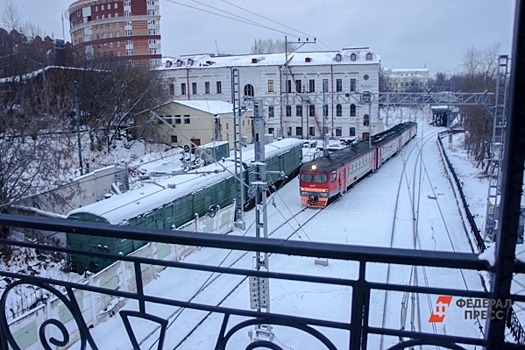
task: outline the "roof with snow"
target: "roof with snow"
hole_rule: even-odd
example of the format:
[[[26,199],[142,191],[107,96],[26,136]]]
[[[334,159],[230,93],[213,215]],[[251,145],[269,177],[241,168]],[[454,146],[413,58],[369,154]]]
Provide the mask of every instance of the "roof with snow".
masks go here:
[[[182,101],[178,100],[176,101],[171,101],[171,102],[186,106],[194,109],[206,112],[212,114],[224,114],[233,113],[233,104],[226,102],[222,101],[200,100],[184,100]]]
[[[345,48],[339,51],[299,52],[289,53],[287,57],[285,53],[261,54],[232,55],[216,56],[212,54],[205,54],[183,55],[176,58],[163,58],[164,63],[162,67],[156,68],[160,70],[175,69],[219,67],[268,66],[283,65],[288,57],[288,65],[292,66],[325,65],[372,64],[378,64],[381,58],[371,51],[369,47],[359,47],[357,48]]]
[[[74,210],[69,213],[67,217],[74,218],[77,213],[85,213],[97,216],[104,219],[111,224],[126,224],[129,219],[145,214],[175,200],[191,193],[199,191],[224,179],[234,176],[235,166],[233,158],[229,158],[222,162],[212,164],[195,171],[180,175],[175,175],[153,182],[143,183],[143,187],[120,194]],[[284,153],[290,149],[298,146],[302,146],[303,140],[292,138],[288,138],[265,145],[265,155],[267,159]],[[255,159],[255,151],[251,150],[243,150],[242,157],[244,163],[249,164]]]

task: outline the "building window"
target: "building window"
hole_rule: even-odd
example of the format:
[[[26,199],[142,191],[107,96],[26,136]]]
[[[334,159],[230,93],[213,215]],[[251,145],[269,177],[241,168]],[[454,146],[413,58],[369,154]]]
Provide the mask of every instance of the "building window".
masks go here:
[[[328,115],[328,106],[329,105],[325,104],[323,106],[323,117],[327,117]]]
[[[337,127],[335,131],[336,132],[335,136],[337,136],[341,137],[342,135],[342,129],[341,127]]]
[[[269,127],[271,128],[268,128],[268,134],[272,134],[273,136],[274,132],[274,128],[273,127]]]
[[[302,127],[296,127],[296,131],[295,135],[298,136],[302,136]]]
[[[291,80],[287,80],[286,89],[287,92],[290,93],[292,92],[292,82]]]
[[[174,118],[175,116],[174,120],[175,118],[175,124],[181,124],[181,115],[175,115]]]
[[[181,95],[186,95],[186,83],[181,83]]]
[[[210,82],[205,82],[205,94],[210,94]]]
[[[309,104],[308,107],[309,112],[309,116],[314,117],[315,117],[315,105],[311,104]]]
[[[372,53],[367,53],[366,56],[366,60],[370,61],[371,59],[372,61],[373,55],[372,57]]]
[[[295,79],[296,91],[297,92],[299,93],[302,92],[302,83],[300,79],[296,80]]]
[[[171,96],[175,95],[175,87],[173,83],[170,83],[169,86],[169,93]]]
[[[292,127],[288,127],[287,130],[287,136],[292,136]]]
[[[171,141],[172,143],[176,143],[178,142],[177,135],[171,135]]]
[[[356,91],[356,79],[350,79],[350,91]]]
[[[173,123],[172,117],[171,115],[167,115],[166,117],[165,115],[165,120],[168,124],[172,125]]]
[[[310,79],[309,82],[309,92],[315,92],[315,79]]]
[[[267,92],[272,93],[274,92],[274,80],[268,80],[267,85]]]
[[[254,89],[252,85],[250,84],[248,84],[244,86],[244,95],[247,96],[254,96]]]
[[[303,116],[303,110],[302,105],[296,105],[296,116]]]
[[[355,104],[351,104],[350,107],[350,115],[351,117],[355,117],[356,115],[356,106]]]
[[[315,127],[309,127],[309,136],[315,136]]]
[[[336,92],[342,92],[342,79],[336,79]]]
[[[328,79],[323,79],[322,82],[322,92],[324,93],[328,92]]]
[[[338,117],[342,117],[342,106],[341,104],[337,104],[336,107],[336,116]]]
[[[268,109],[268,116],[269,118],[273,118],[274,116],[274,106],[269,106]]]
[[[349,132],[349,136],[354,136],[356,135],[356,131],[355,127],[350,127]]]
[[[286,116],[291,117],[292,113],[292,110],[291,105],[286,105]]]
[[[221,81],[217,81],[216,84],[216,92],[217,94],[221,94],[222,92],[222,85]]]
[[[190,115],[184,115],[184,124],[190,124]]]
[[[350,56],[351,61],[356,61],[357,59],[357,55],[354,53],[353,52]]]
[[[197,84],[196,82],[192,82],[192,94],[196,95],[197,94],[198,94]]]
[[[369,126],[369,121],[370,123],[369,119],[370,119],[368,114],[365,114],[363,117],[363,126]]]

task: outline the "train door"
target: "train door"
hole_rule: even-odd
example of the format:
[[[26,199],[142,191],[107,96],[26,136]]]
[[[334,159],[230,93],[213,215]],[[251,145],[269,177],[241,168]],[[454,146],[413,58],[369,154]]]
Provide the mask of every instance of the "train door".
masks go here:
[[[343,194],[346,193],[347,189],[347,178],[348,180],[347,171],[347,167],[345,164],[342,169],[340,178],[341,190]]]
[[[382,147],[378,147],[377,150],[377,152],[375,152],[376,158],[375,166],[374,170],[376,170],[381,166],[382,152]]]

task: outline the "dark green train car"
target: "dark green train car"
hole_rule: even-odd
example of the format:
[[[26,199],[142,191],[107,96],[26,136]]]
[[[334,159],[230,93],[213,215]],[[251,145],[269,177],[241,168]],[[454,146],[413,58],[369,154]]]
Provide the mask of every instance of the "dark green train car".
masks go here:
[[[224,207],[232,203],[235,196],[234,160],[230,158],[202,168],[192,173],[177,175],[161,180],[154,184],[146,184],[142,187],[72,211],[68,214],[68,219],[123,225],[151,227],[172,230],[194,219],[195,214],[201,216],[206,215],[212,206]],[[302,141],[295,139],[284,139],[265,146],[267,168],[269,172],[279,172],[286,178],[295,176],[302,162]],[[68,234],[68,247],[89,252],[105,252],[113,254],[129,254],[147,242],[93,237],[77,234]],[[70,260],[74,270],[81,273],[87,270],[97,272],[111,264],[112,260],[85,255],[72,255]],[[243,152],[244,178],[248,185],[254,179],[253,168],[250,164],[253,160],[253,151]],[[276,173],[269,173],[267,180],[269,185],[274,185],[283,180],[283,177]],[[247,203],[252,201],[249,190],[245,187],[245,199]]]

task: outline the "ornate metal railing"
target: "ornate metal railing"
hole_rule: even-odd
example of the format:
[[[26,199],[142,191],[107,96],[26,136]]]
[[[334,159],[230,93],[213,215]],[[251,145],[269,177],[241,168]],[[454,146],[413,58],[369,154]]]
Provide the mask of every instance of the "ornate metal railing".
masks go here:
[[[102,251],[88,253],[67,248],[4,239],[0,241],[4,248],[26,247],[50,254],[85,254],[113,259],[126,265],[131,288],[121,282],[92,284],[84,281],[61,280],[27,273],[0,271],[4,281],[0,304],[1,308],[0,349],[49,348],[71,345],[74,341],[84,347],[107,349],[104,339],[96,339],[91,328],[100,320],[99,314],[94,317],[86,317],[85,295],[93,293],[105,299],[107,315],[119,314],[130,348],[140,348],[141,340],[130,319],[137,318],[156,323],[159,331],[155,343],[157,348],[165,347],[168,332],[178,332],[169,328],[171,320],[152,311],[156,305],[197,310],[222,315],[222,322],[214,332],[214,349],[224,349],[240,331],[256,326],[272,326],[281,333],[286,328],[301,332],[318,341],[328,349],[358,349],[377,348],[378,337],[387,337],[390,341],[389,349],[399,349],[428,344],[453,349],[461,349],[465,346],[483,346],[487,343],[482,336],[468,336],[448,330],[449,335],[379,326],[371,318],[377,319],[377,308],[370,303],[374,295],[385,291],[426,295],[452,296],[484,308],[470,310],[487,316],[487,308],[491,295],[481,290],[466,290],[461,288],[420,286],[380,282],[371,266],[388,264],[403,266],[422,266],[458,270],[490,271],[490,265],[473,254],[384,248],[234,236],[107,225],[11,215],[0,215],[0,225],[11,230],[37,230],[41,232],[55,232],[76,233],[95,237],[110,237],[151,242],[155,244],[218,248],[243,252],[256,251],[298,257],[311,257],[349,263],[346,276],[327,276],[275,271],[270,272],[256,271],[248,268],[226,267],[189,263],[180,259],[166,260],[141,256],[109,255]],[[224,306],[219,303],[201,303],[189,298],[166,297],[149,292],[145,282],[147,274],[157,275],[163,269],[175,268],[196,273],[202,271],[245,278],[249,276],[279,281],[291,281],[349,288],[347,317],[342,321],[327,316],[323,318],[300,312],[293,314],[255,311],[249,308]],[[21,321],[23,315],[14,315],[9,306],[10,294],[23,295],[18,289],[24,286],[42,290],[45,297],[34,303],[33,308],[37,310],[33,317],[42,319],[42,307],[53,300],[60,305],[60,317],[52,317],[49,309],[42,322]],[[278,343],[256,336],[250,339],[247,335],[243,349],[261,348],[282,349]],[[426,315],[443,319],[439,304]],[[525,296],[513,295],[512,302],[525,302]],[[513,344],[502,343],[500,348],[513,348]],[[37,345],[29,345],[31,336],[37,339]],[[520,265],[517,272],[523,273],[525,269]]]

